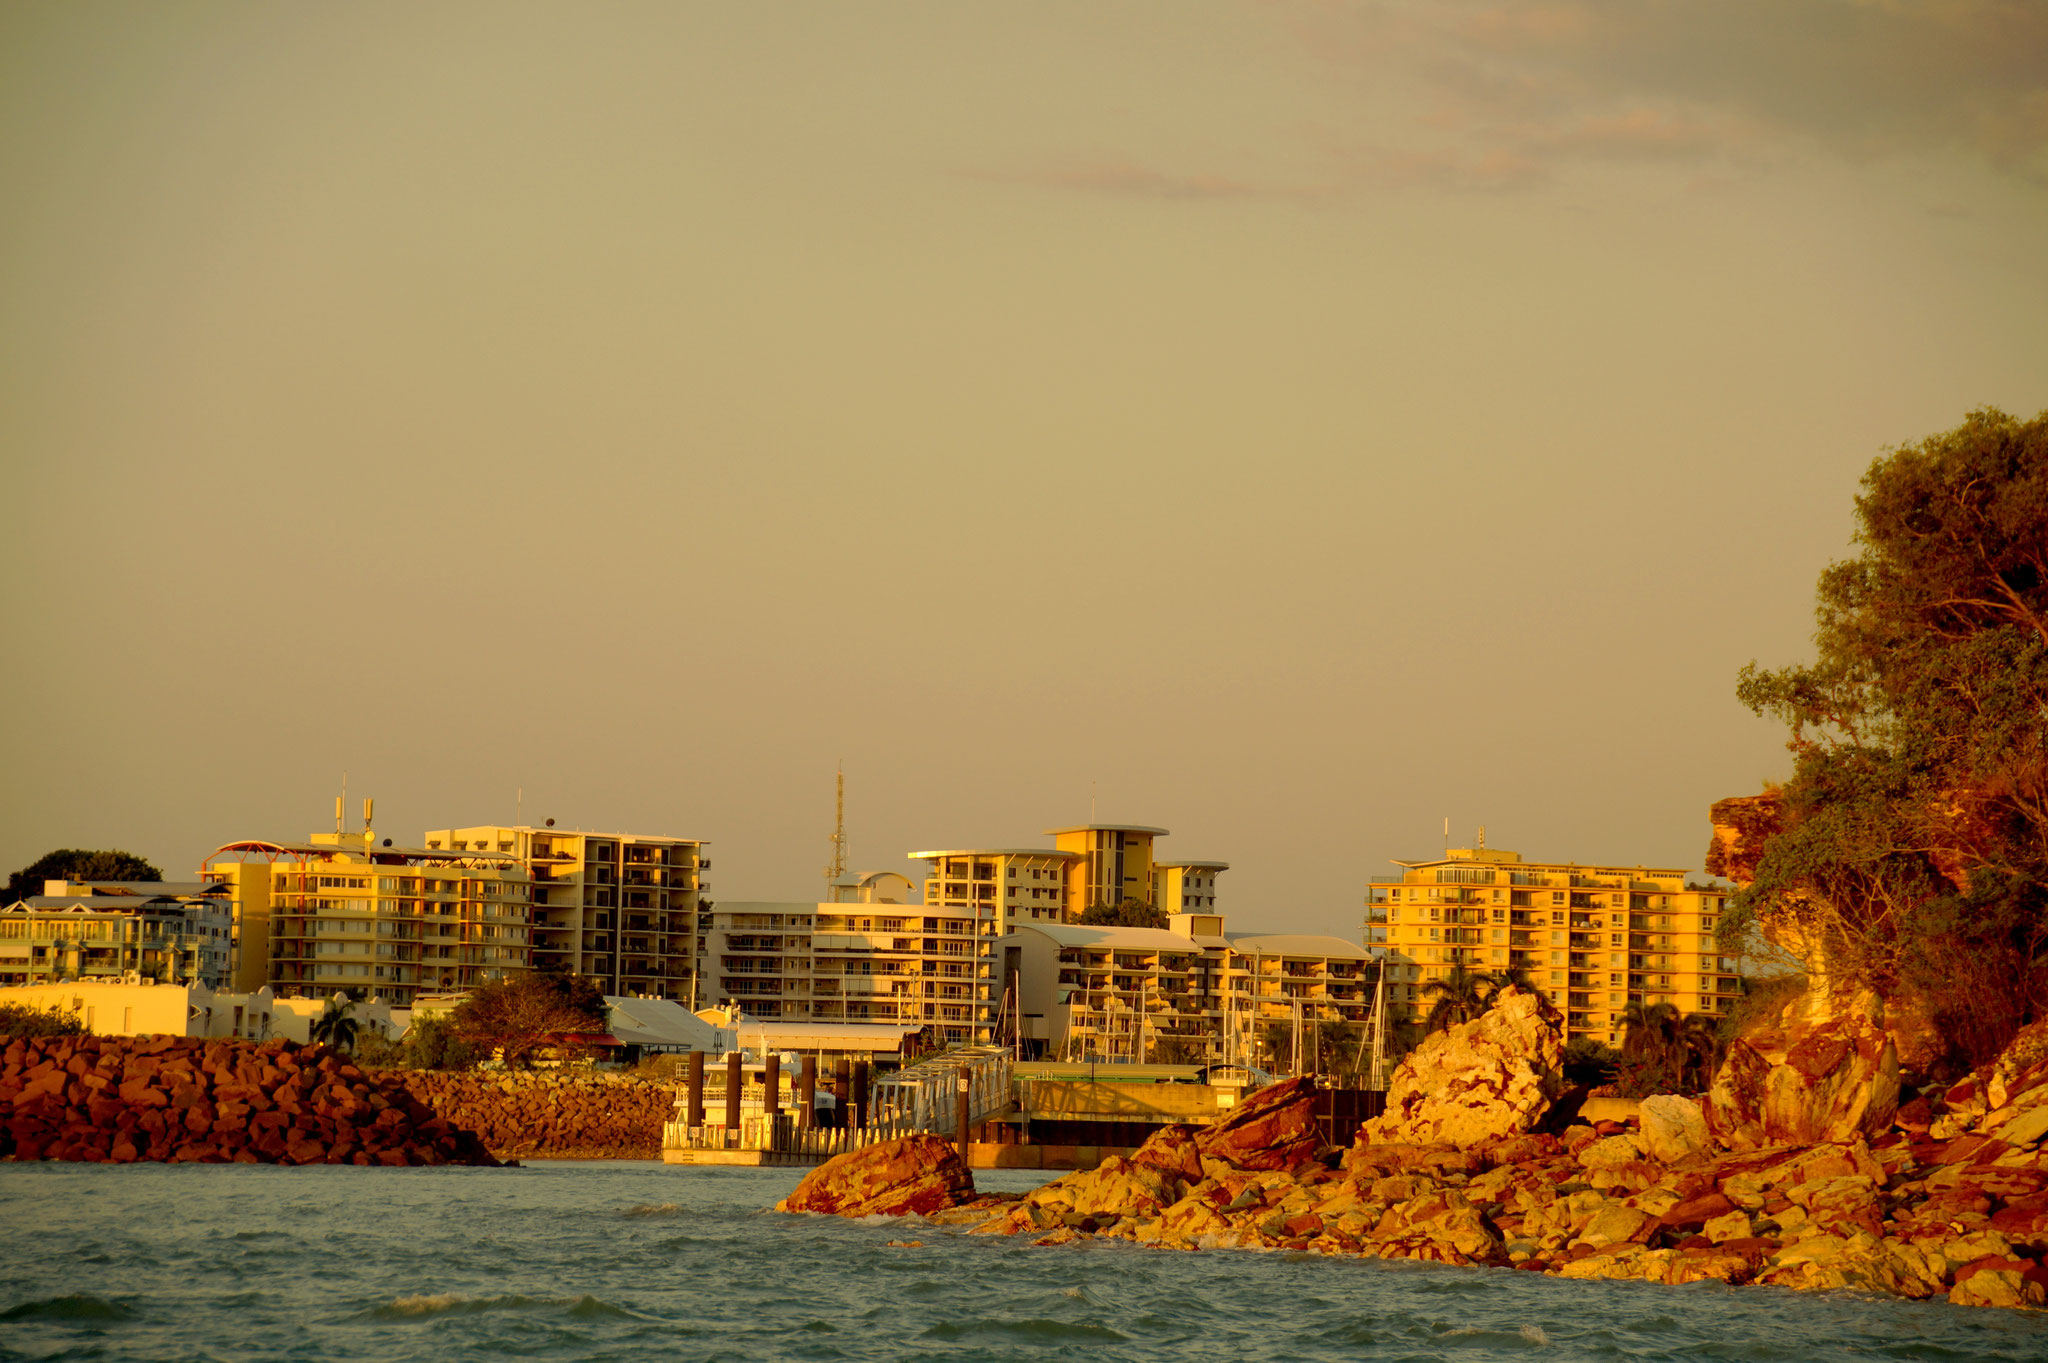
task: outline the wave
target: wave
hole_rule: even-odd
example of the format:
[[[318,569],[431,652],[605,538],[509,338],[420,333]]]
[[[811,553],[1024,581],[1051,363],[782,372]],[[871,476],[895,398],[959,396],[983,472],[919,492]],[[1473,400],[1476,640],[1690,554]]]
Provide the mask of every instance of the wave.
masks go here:
[[[449,1293],[400,1297],[386,1304],[368,1309],[354,1318],[361,1320],[396,1321],[498,1312],[558,1312],[574,1319],[649,1319],[589,1295],[573,1299],[559,1298],[535,1298],[519,1295],[471,1299]]]
[[[66,1295],[19,1304],[0,1313],[0,1322],[35,1321],[64,1322],[115,1322],[135,1319],[135,1312],[122,1304],[84,1295]]]
[[[993,1335],[1030,1341],[1127,1341],[1129,1337],[1106,1326],[1034,1318],[1021,1320],[988,1320],[937,1323],[921,1333],[924,1338],[948,1340]]]

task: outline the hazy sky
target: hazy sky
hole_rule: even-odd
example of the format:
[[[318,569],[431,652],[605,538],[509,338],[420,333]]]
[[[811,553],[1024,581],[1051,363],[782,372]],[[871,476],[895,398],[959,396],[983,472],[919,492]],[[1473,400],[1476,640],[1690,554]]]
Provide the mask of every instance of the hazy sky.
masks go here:
[[[1815,574],[1846,551],[1856,479],[1881,448],[1947,428],[1984,403],[2031,415],[2048,401],[2048,7],[2028,0],[1274,4],[92,5],[0,6],[0,493],[9,529],[0,702],[0,870],[61,845],[128,847],[183,875],[221,841],[325,828],[343,770],[388,833],[527,817],[712,840],[714,898],[811,898],[828,852],[834,762],[845,759],[854,862],[898,870],[912,848],[1023,844],[1089,814],[1173,828],[1167,852],[1232,861],[1220,892],[1236,926],[1353,932],[1366,876],[1472,835],[1543,858],[1700,865],[1709,802],[1785,771],[1781,734],[1733,701],[1735,670],[1807,651]]]

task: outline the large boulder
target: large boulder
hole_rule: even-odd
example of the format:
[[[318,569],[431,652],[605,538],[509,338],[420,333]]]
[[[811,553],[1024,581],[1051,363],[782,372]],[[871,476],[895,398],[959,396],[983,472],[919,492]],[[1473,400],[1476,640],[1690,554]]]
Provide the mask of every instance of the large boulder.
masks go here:
[[[1889,1127],[1898,1106],[1900,1088],[1897,1050],[1881,1023],[1881,1007],[1872,996],[1862,995],[1842,1003],[1813,996],[1799,1003],[1781,1024],[1738,1039],[1731,1045],[1704,1105],[1708,1128],[1726,1144],[1739,1150],[1770,1145],[1807,1145],[1878,1137]]]
[[[1700,1104],[1690,1099],[1674,1095],[1653,1095],[1642,1100],[1637,1109],[1641,1143],[1649,1158],[1668,1165],[1679,1164],[1710,1151],[1712,1147]]]
[[[1562,1070],[1563,1036],[1558,1013],[1533,993],[1509,985],[1495,994],[1491,1008],[1473,1021],[1430,1036],[1398,1066],[1389,1087],[1385,1112],[1362,1125],[1360,1143],[1471,1146],[1531,1131],[1566,1088]]]
[[[974,1196],[973,1178],[952,1143],[933,1135],[921,1133],[871,1145],[834,1157],[805,1176],[794,1191],[776,1207],[784,1212],[812,1212],[852,1217],[875,1215],[927,1214],[954,1206]]]
[[[1201,1157],[1223,1160],[1242,1170],[1285,1170],[1316,1157],[1323,1144],[1315,1119],[1315,1082],[1312,1076],[1299,1076],[1258,1089],[1226,1119],[1195,1135],[1194,1144]]]

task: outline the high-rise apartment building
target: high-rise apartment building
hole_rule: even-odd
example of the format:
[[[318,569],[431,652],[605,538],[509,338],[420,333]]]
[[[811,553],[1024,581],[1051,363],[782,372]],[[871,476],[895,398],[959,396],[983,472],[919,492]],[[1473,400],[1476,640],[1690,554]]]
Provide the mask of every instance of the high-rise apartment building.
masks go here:
[[[52,881],[45,881],[44,892],[0,908],[0,985],[15,986],[55,982],[134,979],[222,988],[228,980],[232,932],[232,911],[227,891],[206,883]]]
[[[922,901],[933,908],[982,910],[999,925],[997,935],[1029,922],[1075,922],[1094,905],[1116,906],[1131,898],[1157,906],[1165,914],[1216,911],[1216,877],[1229,866],[1221,861],[1157,861],[1154,857],[1155,839],[1168,835],[1166,829],[1131,825],[1091,824],[1047,831],[1056,840],[1053,848],[988,848],[912,852],[909,858],[929,863]]]
[[[1168,918],[1181,913],[1212,914],[1217,912],[1216,876],[1230,868],[1228,863],[1217,861],[1177,861],[1155,863],[1153,870],[1153,891],[1151,900]]]
[[[1058,922],[1074,916],[1072,887],[1084,858],[1081,853],[1044,848],[993,848],[912,852],[909,858],[929,863],[921,897],[925,906],[951,914],[968,914],[989,927],[986,936],[998,936],[1018,922],[1045,921]]]
[[[702,840],[517,825],[433,830],[426,835],[427,848],[490,853],[514,857],[526,870],[532,886],[533,966],[581,975],[596,981],[607,994],[662,997],[700,1006],[696,975],[699,911],[706,889],[702,874],[710,867]]]
[[[359,989],[378,1001],[405,1004],[421,993],[462,990],[530,968],[531,883],[524,866],[511,855],[486,849],[397,848],[367,831],[313,835],[305,844],[249,840],[224,844],[205,860],[200,875],[228,887],[235,930],[235,989],[247,993],[268,984],[277,995],[320,994]]]
[[[1568,1035],[1618,1043],[1627,1005],[1669,1003],[1683,1013],[1726,1013],[1738,995],[1738,961],[1720,953],[1714,937],[1729,891],[1689,884],[1685,870],[1525,862],[1518,853],[1481,848],[1448,850],[1439,860],[1394,863],[1405,868],[1400,876],[1373,878],[1368,893],[1364,940],[1386,954],[1391,1016],[1415,1022],[1429,1009],[1428,983],[1446,978],[1457,965],[1490,973],[1522,971],[1565,1012]]]
[[[1077,920],[1088,908],[1097,905],[1116,906],[1128,898],[1151,902],[1154,893],[1153,854],[1155,839],[1168,835],[1167,829],[1144,826],[1089,823],[1082,825],[1046,830],[1059,851],[1075,855],[1068,869],[1067,894],[1067,921]]]
[[[875,1022],[930,1029],[940,1044],[986,1042],[992,1034],[988,916],[970,906],[954,909],[900,902],[910,888],[909,880],[893,873],[869,873],[833,890],[854,896],[823,903],[722,902],[707,911],[700,964],[704,1005],[734,1004],[751,1017],[786,1021]]]

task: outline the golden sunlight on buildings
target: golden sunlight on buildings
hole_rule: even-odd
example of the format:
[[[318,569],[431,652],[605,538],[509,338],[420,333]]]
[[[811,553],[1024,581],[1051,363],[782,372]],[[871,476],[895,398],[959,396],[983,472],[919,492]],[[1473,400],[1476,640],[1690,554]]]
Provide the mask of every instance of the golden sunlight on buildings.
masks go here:
[[[1714,934],[1728,893],[1711,887],[1689,887],[1684,870],[1525,862],[1518,853],[1482,848],[1448,850],[1440,860],[1394,863],[1405,868],[1401,876],[1373,878],[1368,895],[1363,939],[1386,953],[1390,1018],[1417,1022],[1430,1008],[1429,983],[1446,979],[1457,966],[1494,975],[1520,971],[1565,1013],[1568,1035],[1618,1042],[1627,1005],[1671,1004],[1682,1013],[1730,1012],[1738,993],[1737,960],[1719,954]]]

